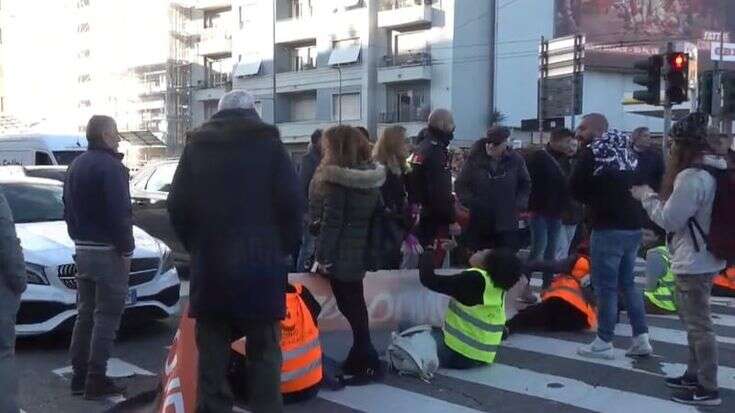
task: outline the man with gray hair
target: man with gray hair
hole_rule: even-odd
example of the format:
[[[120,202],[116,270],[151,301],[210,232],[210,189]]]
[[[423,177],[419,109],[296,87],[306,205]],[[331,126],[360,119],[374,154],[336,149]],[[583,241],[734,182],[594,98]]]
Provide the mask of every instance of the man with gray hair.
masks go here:
[[[633,149],[638,157],[638,166],[636,170],[636,184],[645,185],[649,185],[655,192],[659,190],[665,171],[665,166],[663,160],[662,152],[654,147],[650,131],[648,127],[639,127],[634,130],[631,135]]]
[[[87,399],[95,400],[121,394],[124,390],[113,383],[106,375],[107,363],[120,322],[128,292],[130,260],[135,247],[132,229],[132,210],[129,189],[129,172],[121,162],[122,156],[117,150],[120,141],[115,121],[111,117],[95,115],[89,120],[86,132],[88,143],[88,151],[77,157],[69,168],[64,187],[64,214],[69,234],[75,245],[75,260],[78,270],[76,278],[78,297],[77,309],[78,314],[74,327],[70,348],[70,354],[73,370],[71,389],[73,395],[83,395]]]
[[[173,180],[168,200],[168,209],[174,230],[191,256],[190,317],[196,319],[196,340],[199,352],[197,412],[232,412],[232,393],[226,387],[226,376],[230,363],[230,344],[245,335],[249,385],[250,411],[274,413],[282,412],[281,379],[280,321],[286,314],[287,256],[295,249],[301,237],[304,196],[293,166],[280,137],[278,129],[262,121],[254,109],[255,98],[245,91],[235,90],[224,95],[219,102],[219,111],[208,121],[190,133]]]

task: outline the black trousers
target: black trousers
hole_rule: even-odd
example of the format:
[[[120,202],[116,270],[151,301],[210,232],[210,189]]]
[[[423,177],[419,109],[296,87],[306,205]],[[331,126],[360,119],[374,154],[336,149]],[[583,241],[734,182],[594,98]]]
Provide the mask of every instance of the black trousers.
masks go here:
[[[517,332],[537,330],[554,331],[577,331],[589,328],[586,315],[570,304],[562,299],[556,298],[551,298],[537,304],[529,306],[519,312],[510,320],[505,324],[511,334]]]
[[[369,364],[378,363],[377,354],[372,343],[370,335],[368,312],[364,296],[364,291],[363,280],[355,281],[339,281],[334,279],[330,279],[331,286],[339,311],[344,315],[351,327],[353,335],[353,344],[350,354]]]

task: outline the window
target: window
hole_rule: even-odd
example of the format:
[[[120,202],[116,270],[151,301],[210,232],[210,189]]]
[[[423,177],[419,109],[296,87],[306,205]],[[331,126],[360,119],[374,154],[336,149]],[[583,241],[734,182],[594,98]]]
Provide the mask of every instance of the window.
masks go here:
[[[90,27],[89,23],[82,23],[77,26],[77,32],[80,33],[84,33],[89,32],[90,28]]]
[[[238,20],[240,29],[242,29],[244,25],[243,14],[243,8],[244,7],[240,6],[238,8]]]
[[[328,62],[329,66],[359,63],[360,59],[361,45],[360,38],[348,38],[350,39],[336,40],[332,42],[333,49]]]
[[[427,31],[421,30],[422,31],[407,32],[403,33],[397,32],[394,33],[393,44],[393,51],[395,55],[400,55],[412,53],[419,53],[427,51]]]
[[[89,74],[82,74],[78,76],[78,81],[79,83],[83,83],[90,82],[91,80],[91,75]]]
[[[83,58],[89,58],[90,56],[90,50],[88,49],[84,49],[78,52],[78,58],[82,59]]]
[[[78,107],[81,108],[86,108],[91,107],[91,102],[89,99],[79,100]]]
[[[211,28],[226,27],[227,24],[226,17],[230,15],[230,13],[226,13],[221,10],[215,10],[211,11],[204,11],[204,28]]]
[[[5,110],[5,97],[3,96],[4,97],[0,97],[0,112],[4,112]]]
[[[315,45],[308,46],[298,47],[292,49],[291,54],[291,71],[299,71],[312,69],[316,68],[316,64],[317,50]]]
[[[206,100],[208,101],[204,101],[204,115],[205,119],[209,119],[217,112],[218,106],[218,100]]]
[[[429,99],[430,93],[427,86],[416,86],[397,89],[389,93],[389,104],[392,108],[391,119],[394,122],[414,122],[425,121],[430,111]]]
[[[90,4],[90,0],[78,0],[77,3],[77,8],[81,8],[88,7]]]
[[[29,184],[7,184],[1,186],[13,215],[15,223],[26,223],[56,221],[62,221],[64,218],[64,205],[62,200],[63,190],[61,185]]]
[[[165,164],[155,170],[149,179],[146,185],[146,191],[167,192],[171,189],[170,188],[177,165],[178,164]]]
[[[82,150],[77,150],[75,151],[54,151],[53,153],[58,165],[71,165],[72,161],[85,152]]]
[[[36,152],[35,155],[35,165],[53,165],[53,162],[49,154],[44,152]]]
[[[291,18],[297,18],[308,17],[312,16],[313,9],[312,8],[312,0],[291,0]]]
[[[290,121],[295,122],[315,120],[316,116],[316,92],[311,93],[293,94],[290,101]]]
[[[361,93],[343,93],[341,96],[341,103],[342,107],[341,114],[341,120],[357,120],[361,119]],[[335,93],[332,97],[332,120],[340,120],[340,95]]]

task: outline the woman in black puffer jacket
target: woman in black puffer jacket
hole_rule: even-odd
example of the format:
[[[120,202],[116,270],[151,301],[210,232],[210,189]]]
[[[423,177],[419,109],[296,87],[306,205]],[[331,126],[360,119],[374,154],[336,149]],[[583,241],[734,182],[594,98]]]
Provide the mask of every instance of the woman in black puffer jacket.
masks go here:
[[[343,366],[345,374],[367,379],[378,378],[382,372],[377,352],[371,342],[367,308],[364,297],[363,282],[366,270],[365,258],[371,219],[378,203],[381,187],[385,181],[385,167],[371,163],[369,142],[355,128],[348,126],[337,126],[325,131],[323,138],[324,155],[310,188],[310,213],[316,238],[316,258],[319,273],[329,279],[339,310],[349,322],[353,332],[353,345]]]

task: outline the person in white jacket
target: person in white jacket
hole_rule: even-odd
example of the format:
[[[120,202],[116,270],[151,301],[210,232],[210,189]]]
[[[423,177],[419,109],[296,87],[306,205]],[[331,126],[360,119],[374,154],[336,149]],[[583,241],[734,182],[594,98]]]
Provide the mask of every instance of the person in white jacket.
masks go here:
[[[692,113],[677,123],[672,129],[673,144],[660,194],[645,186],[633,187],[631,191],[634,197],[640,200],[652,221],[669,233],[668,247],[672,255],[672,270],[676,276],[676,294],[679,316],[687,330],[690,356],[686,372],[680,377],[666,379],[666,386],[680,391],[671,398],[675,401],[688,404],[708,406],[721,404],[717,382],[717,368],[718,362],[716,338],[710,313],[710,299],[713,277],[726,267],[726,262],[718,259],[707,250],[706,241],[698,231],[690,231],[689,222],[692,217],[699,223],[705,233],[709,233],[713,205],[717,187],[715,178],[704,167],[727,169],[727,163],[724,157],[715,154],[709,141],[707,131],[707,116],[700,113]]]

